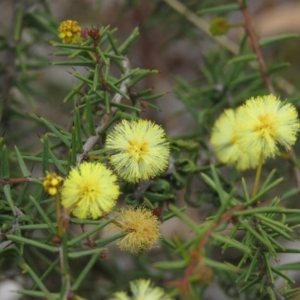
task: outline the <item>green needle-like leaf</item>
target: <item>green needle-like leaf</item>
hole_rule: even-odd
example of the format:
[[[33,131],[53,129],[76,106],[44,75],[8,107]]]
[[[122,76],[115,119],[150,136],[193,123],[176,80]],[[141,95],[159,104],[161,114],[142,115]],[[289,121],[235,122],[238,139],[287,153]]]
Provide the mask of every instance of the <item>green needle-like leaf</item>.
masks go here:
[[[105,220],[100,222],[100,224],[98,221],[98,225],[85,232],[81,234],[69,241],[68,242],[68,246],[73,246],[85,239],[106,226],[113,220],[111,219],[107,220]]]
[[[6,145],[2,145],[2,147],[0,157],[1,158],[0,163],[0,178],[4,179],[8,179],[10,177],[9,166],[9,162],[8,151]]]
[[[40,118],[40,121],[52,131],[50,132],[53,132],[57,138],[58,138],[68,147],[70,147],[70,142],[66,137],[65,135],[64,135],[48,121],[46,119],[42,118]]]
[[[15,145],[15,150],[17,157],[18,162],[22,173],[24,177],[27,177],[31,175],[31,172],[28,170],[26,165],[24,161],[20,152],[16,146]]]
[[[274,43],[280,42],[288,39],[292,39],[299,38],[299,34],[295,33],[292,33],[288,34],[283,34],[270,37],[262,38],[259,42],[260,46],[264,47],[265,46],[270,45]]]
[[[76,291],[83,282],[85,278],[90,271],[93,266],[97,260],[98,260],[101,253],[102,251],[103,253],[103,249],[99,248],[101,249],[97,249],[89,261],[85,266],[76,280],[73,284],[71,288],[71,290]]]
[[[44,210],[36,200],[33,196],[29,196],[29,197],[31,201],[34,205],[38,211],[41,216],[44,220],[48,226],[49,231],[54,235],[56,232],[56,230],[48,216],[45,212]]]
[[[182,260],[174,260],[176,261],[171,261],[157,262],[152,265],[155,268],[162,270],[169,270],[169,271],[182,269],[186,267],[189,264],[186,261]]]
[[[46,287],[43,283],[40,278],[32,269],[29,265],[25,264],[23,266],[24,271],[28,272],[29,274],[37,285],[40,288],[44,295],[43,295],[45,298],[50,300],[55,299],[50,293]]]
[[[12,198],[10,185],[6,184],[3,188],[4,194],[6,198],[8,204],[14,216],[16,215],[16,212],[13,200]]]
[[[49,245],[38,242],[32,239],[30,239],[19,236],[8,234],[10,235],[6,235],[6,237],[7,239],[12,241],[16,243],[25,244],[26,246],[26,244],[39,248],[52,252],[58,252],[58,248],[53,246],[49,246]]]

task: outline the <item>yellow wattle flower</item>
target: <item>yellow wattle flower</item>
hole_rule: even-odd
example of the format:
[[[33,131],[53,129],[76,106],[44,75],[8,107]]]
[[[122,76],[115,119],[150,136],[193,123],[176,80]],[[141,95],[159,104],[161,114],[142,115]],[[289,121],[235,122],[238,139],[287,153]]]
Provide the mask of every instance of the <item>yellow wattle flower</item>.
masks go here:
[[[128,296],[127,296],[125,292],[119,292],[115,293],[113,298],[109,299],[112,300],[171,300],[171,298],[165,294],[164,290],[162,288],[154,286],[150,280],[142,279],[138,279],[130,282],[130,287],[132,294],[132,298]]]
[[[159,125],[147,120],[134,120],[130,121],[126,120],[122,120],[122,122],[116,125],[112,131],[107,136],[105,147],[108,151],[110,155],[110,161],[117,172],[124,180],[131,182],[136,182],[149,179],[161,174],[168,167],[169,148],[169,144],[166,137],[165,131]]]
[[[232,109],[226,109],[220,116],[216,121],[213,127],[210,142],[220,162],[227,164],[235,165],[238,170],[243,170],[251,168],[255,168],[258,164],[259,159],[259,155],[251,151],[242,151],[239,145],[237,134],[238,128],[235,123],[236,115],[235,111]]]
[[[116,242],[121,250],[126,251],[133,253],[137,253],[145,249],[151,249],[159,238],[160,234],[159,230],[160,222],[156,216],[149,210],[144,207],[135,208],[131,207],[126,208],[122,208],[119,212],[116,212],[115,223],[113,222],[108,225],[107,230],[109,232],[113,231],[126,233],[128,234]]]
[[[245,104],[238,108],[236,115],[236,131],[239,145],[242,151],[247,152],[252,152],[258,155],[263,155],[264,158],[273,157],[278,153],[278,144],[280,144],[288,150],[296,141],[298,132],[300,128],[300,124],[296,108],[292,104],[282,102],[273,95],[268,95],[265,96],[248,99]]]
[[[114,207],[119,194],[119,187],[116,182],[117,179],[115,175],[101,163],[97,163],[85,162],[80,165],[78,169],[72,169],[69,174],[62,187],[61,194],[63,208],[64,206],[70,214],[71,213],[78,218],[85,219],[90,217],[94,219],[101,217],[102,215],[111,211]]]
[[[58,28],[58,36],[63,42],[64,43],[70,44],[79,42],[80,40],[81,31],[81,27],[79,26],[77,21],[69,20],[67,20],[62,22]]]

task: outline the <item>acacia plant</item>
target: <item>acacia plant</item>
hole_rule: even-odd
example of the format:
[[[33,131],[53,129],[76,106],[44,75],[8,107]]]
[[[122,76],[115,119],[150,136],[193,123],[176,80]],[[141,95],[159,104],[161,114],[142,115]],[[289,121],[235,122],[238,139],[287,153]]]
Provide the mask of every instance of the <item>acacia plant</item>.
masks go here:
[[[299,161],[297,157],[297,139],[300,129],[300,121],[298,116],[299,96],[279,72],[289,64],[282,62],[267,65],[262,48],[297,36],[290,34],[258,39],[252,25],[250,14],[245,0],[213,6],[215,1],[186,1],[171,0],[157,1],[148,24],[163,26],[172,25],[178,38],[197,29],[198,38],[212,40],[217,47],[204,56],[198,79],[192,82],[178,76],[174,91],[196,126],[182,135],[169,136],[161,124],[146,118],[144,112],[155,111],[165,92],[155,93],[151,87],[142,90],[140,82],[147,76],[157,74],[158,70],[133,68],[128,54],[140,33],[137,27],[123,42],[119,41],[117,28],[92,25],[84,28],[74,19],[57,21],[43,0],[36,0],[34,5],[26,1],[16,3],[10,30],[1,36],[1,52],[5,58],[1,64],[0,147],[0,210],[1,232],[0,253],[1,281],[12,280],[23,286],[15,292],[27,299],[146,299],[150,300],[185,299],[208,299],[207,293],[215,286],[224,299],[296,299],[300,289],[288,272],[299,269],[299,262],[280,264],[280,254],[300,253],[296,245],[292,248],[286,241],[298,241],[299,213],[297,199],[300,189]],[[37,74],[49,66],[69,71],[73,84],[62,99],[53,100],[45,90],[36,88],[43,79]],[[177,236],[167,237],[160,232],[173,217],[187,225],[192,234],[186,241]],[[66,126],[62,126],[37,111],[44,98],[49,101],[51,109],[68,111]],[[210,204],[209,214],[197,222],[185,212],[187,207],[200,211],[204,204]],[[226,37],[228,30],[242,29],[244,34],[237,45]],[[230,24],[226,16],[238,12],[243,18],[243,24]],[[52,56],[37,51],[37,47],[45,47],[50,43]],[[135,2],[128,1],[127,9],[136,6]]]

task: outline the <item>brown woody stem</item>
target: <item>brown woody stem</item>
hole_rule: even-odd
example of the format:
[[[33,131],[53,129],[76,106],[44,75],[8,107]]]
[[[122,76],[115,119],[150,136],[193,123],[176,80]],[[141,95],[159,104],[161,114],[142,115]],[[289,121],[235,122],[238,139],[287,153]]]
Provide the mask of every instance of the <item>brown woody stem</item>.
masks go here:
[[[253,50],[257,56],[257,58],[262,78],[264,81],[268,90],[271,94],[275,94],[275,91],[270,79],[269,74],[268,76],[266,65],[262,54],[261,49],[254,31],[252,24],[250,15],[247,6],[245,6],[241,5],[241,11],[244,17],[245,23],[245,27],[248,33]],[[241,4],[241,1],[238,2]]]

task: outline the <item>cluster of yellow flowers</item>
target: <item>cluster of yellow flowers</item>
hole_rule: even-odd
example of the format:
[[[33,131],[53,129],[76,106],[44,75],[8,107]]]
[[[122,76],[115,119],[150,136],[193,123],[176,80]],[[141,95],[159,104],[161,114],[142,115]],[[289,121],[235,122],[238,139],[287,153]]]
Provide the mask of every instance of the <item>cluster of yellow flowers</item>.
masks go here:
[[[147,120],[123,120],[108,133],[106,140],[105,147],[109,156],[109,160],[112,166],[119,177],[126,181],[134,183],[152,178],[159,175],[167,168],[169,161],[169,143],[167,140],[165,132],[159,125]],[[90,218],[96,219],[113,210],[120,193],[116,175],[103,164],[95,162],[84,162],[76,168],[72,169],[63,184],[61,190],[61,203],[68,213],[72,213],[75,217],[83,219]],[[144,207],[135,209],[129,207],[122,209],[116,213],[115,221],[109,226],[110,230],[115,229],[128,234],[117,243],[121,249],[135,253],[147,248],[148,249],[152,248],[157,239],[160,237],[159,230],[159,219]],[[58,29],[58,36],[65,43],[77,43],[80,39],[81,28],[76,21],[68,20],[61,23]],[[45,177],[44,185],[48,184]]]
[[[59,176],[55,173],[49,173],[51,174],[47,174],[43,182],[44,189],[49,195],[54,196],[57,194],[58,194],[59,189],[63,180],[62,177]]]
[[[159,126],[147,120],[135,120],[131,121],[123,120],[107,135],[106,148],[110,156],[110,161],[119,176],[125,180],[131,182],[137,182],[141,180],[146,180],[158,175],[165,170],[168,165],[169,145],[164,130]],[[90,218],[96,219],[113,210],[120,193],[116,175],[103,164],[96,162],[84,162],[77,168],[72,169],[62,185],[61,192],[61,203],[68,213],[72,213],[75,217],[83,219]],[[125,233],[129,233],[117,243],[121,249],[134,253],[146,249],[152,248],[157,239],[160,237],[159,230],[159,220],[151,211],[145,208],[140,208],[134,209],[129,207],[116,212],[116,221],[109,226]],[[49,194],[54,194],[58,191],[55,185],[55,177],[47,175],[44,180],[44,185]]]
[[[140,279],[130,282],[130,288],[132,293],[132,297],[128,296],[125,292],[119,292],[115,293],[113,298],[109,299],[112,300],[137,300],[141,299],[148,300],[171,300],[171,298],[165,294],[164,290],[162,288],[153,286],[150,280]]]
[[[129,182],[136,182],[142,180],[146,180],[160,174],[168,166],[169,144],[166,139],[164,130],[159,126],[147,120],[130,121],[124,120],[118,124],[108,135],[106,143],[106,148],[110,154],[110,161],[120,177]],[[86,218],[91,217],[95,219],[112,210],[119,195],[119,188],[116,182],[118,178],[107,167],[99,163],[84,162],[79,167],[72,170],[62,186],[62,205],[75,216],[79,218]]]
[[[107,228],[107,232],[115,231],[116,233],[121,232],[129,233],[117,242],[117,244],[121,250],[127,251],[133,253],[137,253],[145,249],[151,249],[160,235],[159,228],[160,223],[158,218],[149,210],[143,207],[135,209],[131,207],[126,208],[122,208],[119,212],[116,212],[116,218],[115,216],[116,223],[111,223]]]
[[[72,44],[72,43],[76,43],[80,41],[81,29],[81,27],[79,26],[77,21],[69,20],[65,20],[67,21],[63,21],[58,28],[59,35],[58,33],[58,35],[61,40],[62,38],[63,43]]]
[[[273,95],[267,95],[267,96],[252,98],[246,101],[244,105],[240,106],[236,110],[230,109],[225,110],[214,125],[211,137],[210,142],[218,158],[222,163],[235,165],[237,169],[242,170],[257,167],[260,159],[263,160],[269,157],[274,157],[279,151],[278,144],[282,145],[288,150],[296,142],[297,134],[300,128],[300,123],[296,109],[292,104],[282,102]]]

